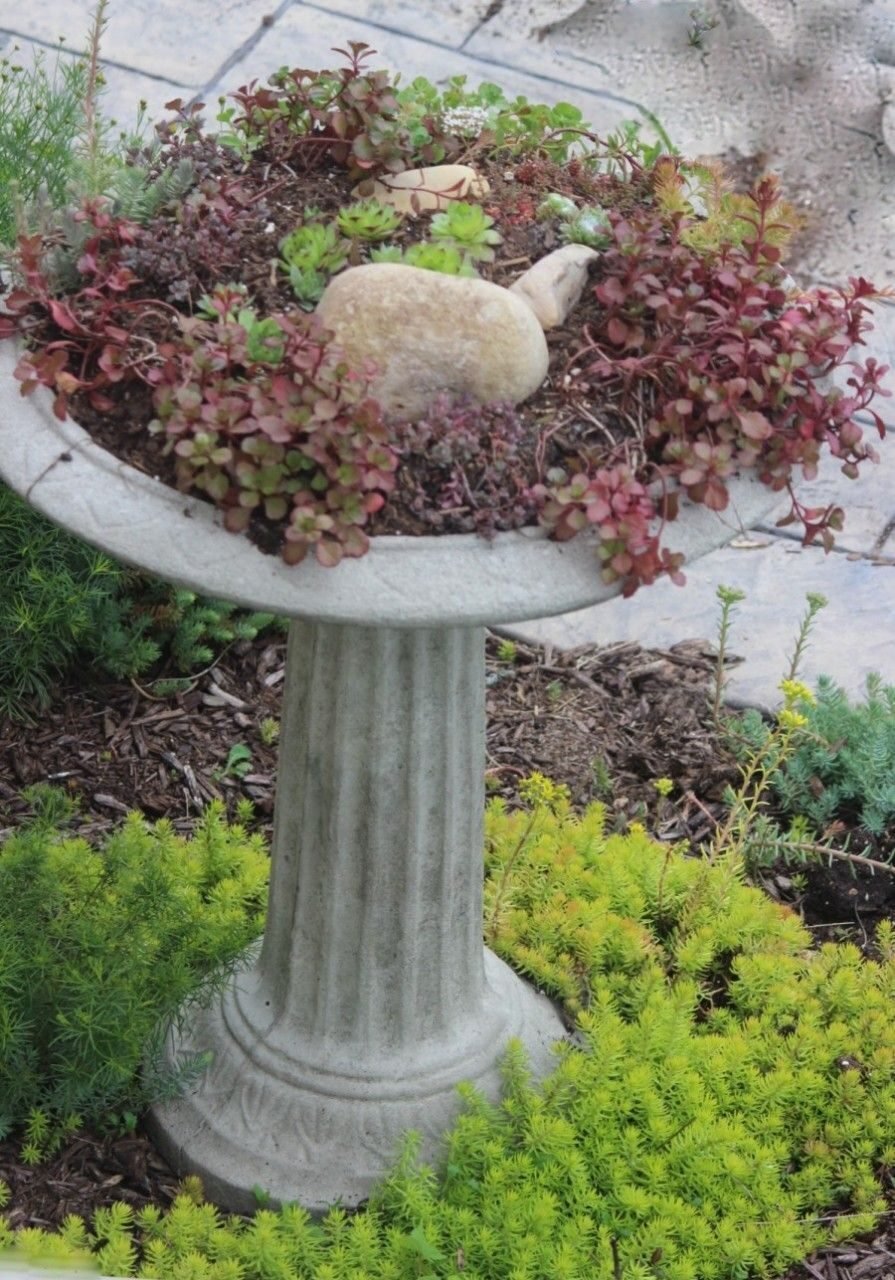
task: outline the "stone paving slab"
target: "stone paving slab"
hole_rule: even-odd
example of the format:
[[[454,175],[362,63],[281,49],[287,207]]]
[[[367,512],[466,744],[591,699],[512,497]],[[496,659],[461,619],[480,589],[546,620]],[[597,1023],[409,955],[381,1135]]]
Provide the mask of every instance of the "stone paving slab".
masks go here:
[[[458,48],[477,30],[493,7],[490,0],[429,0],[425,5],[416,0],[315,0],[313,7],[347,19],[359,19],[390,30],[438,44]]]
[[[122,67],[103,63],[103,72],[106,83],[102,98],[102,110],[105,117],[123,130],[130,130],[136,126],[139,102],[145,101],[148,121],[155,121],[163,116],[165,103],[178,97],[189,100],[196,91],[193,87],[148,75]],[[15,50],[15,61],[24,66],[31,65],[36,55],[43,54],[48,71],[52,69],[57,56],[56,52],[34,42],[13,38],[0,31],[0,56],[9,57]],[[74,61],[74,55],[61,53],[61,57],[68,61]]]
[[[876,554],[895,554],[895,538],[891,535],[895,524],[895,435],[890,434],[880,443],[873,428],[867,428],[867,438],[872,441],[880,454],[881,464],[863,463],[858,481],[848,479],[833,459],[825,458],[820,468],[818,478],[810,483],[800,482],[796,490],[799,501],[810,507],[841,506],[845,513],[844,529],[836,536],[836,547],[845,553]],[[797,525],[776,529],[776,520],[784,516],[790,508],[789,498],[784,493],[779,507],[758,527],[760,531],[800,542],[802,537],[801,527]]]
[[[300,3],[288,9],[239,62],[232,66],[206,94],[209,101],[254,77],[264,81],[271,72],[284,64],[308,66],[333,66],[339,61],[331,49],[353,39],[370,44],[379,55],[374,64],[400,70],[405,81],[422,74],[438,83],[453,75],[466,74],[474,87],[482,81],[498,82],[508,95],[523,94],[535,101],[568,101],[579,107],[598,129],[610,130],[631,114],[628,104],[619,104],[593,95],[580,88],[571,90],[556,80],[521,73],[511,68],[496,67],[480,59],[350,17],[322,10],[318,7]]]
[[[276,7],[273,0],[140,0],[113,0],[103,39],[104,61],[199,89],[215,78],[228,59],[260,30],[262,19]],[[78,52],[84,47],[95,0],[44,0],[26,5],[3,0],[0,4],[0,28],[22,37],[53,45],[63,35],[67,45]]]
[[[620,599],[560,617],[522,623],[501,630],[527,642],[551,643],[561,650],[584,644],[604,645],[632,640],[644,646],[666,647],[685,639],[701,638],[716,642],[718,617],[717,586],[737,586],[748,596],[736,609],[729,650],[748,659],[732,670],[727,694],[735,701],[769,708],[779,702],[777,687],[787,668],[808,591],[823,593],[831,603],[819,615],[800,674],[810,684],[821,674],[830,674],[855,697],[861,693],[867,673],[879,672],[887,683],[895,683],[895,645],[891,642],[895,612],[895,564],[874,564],[869,560],[799,546],[790,541],[749,535],[741,546],[726,546],[686,568],[687,584],[680,588],[665,580],[640,590],[629,600]]]

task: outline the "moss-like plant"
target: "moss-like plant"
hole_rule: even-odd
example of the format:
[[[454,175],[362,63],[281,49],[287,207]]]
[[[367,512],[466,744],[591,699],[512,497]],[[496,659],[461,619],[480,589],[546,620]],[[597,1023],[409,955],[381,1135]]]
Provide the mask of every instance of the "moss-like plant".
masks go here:
[[[68,534],[37,513],[7,487],[0,484],[0,686],[0,714],[27,718],[33,710],[50,705],[54,688],[76,661],[84,664],[84,670],[120,678],[142,675],[163,659],[170,660],[179,675],[206,665],[218,650],[237,639],[251,639],[273,622],[273,615],[241,611],[232,604],[201,599],[193,593],[148,578],[125,568]]]
[[[18,1260],[44,1257],[94,1263],[106,1274],[233,1280],[272,1275],[283,1280],[356,1280],[360,1275],[405,1280],[430,1276],[453,1280],[655,1280],[736,1280],[780,1274],[814,1247],[871,1229],[884,1203],[876,1172],[895,1163],[895,1016],[895,929],[882,929],[879,962],[866,961],[852,946],[830,945],[814,952],[797,917],[743,883],[736,859],[701,862],[653,841],[638,827],[625,836],[607,834],[602,805],[573,816],[562,788],[535,774],[524,787],[530,807],[514,813],[492,801],[486,822],[486,934],[497,951],[565,1004],[577,1024],[575,1041],[558,1049],[556,1071],[539,1087],[532,1086],[518,1049],[507,1054],[505,1100],[494,1106],[466,1088],[464,1112],[449,1135],[438,1170],[420,1167],[412,1138],[394,1170],[356,1215],[335,1207],[318,1223],[296,1205],[235,1220],[206,1204],[193,1178],[169,1212],[118,1205],[99,1213],[91,1226],[70,1218],[57,1236],[0,1229],[0,1241]]]
[[[61,792],[33,791],[37,818],[0,846],[0,1136],[23,1134],[25,1159],[40,1159],[73,1124],[115,1124],[116,1118],[176,1089],[181,1080],[155,1065],[164,1025],[187,997],[208,995],[234,966],[260,929],[265,904],[268,860],[259,840],[224,824],[220,805],[213,805],[190,841],[178,836],[166,821],[150,826],[135,814],[99,850],[59,829],[69,814]],[[186,1075],[195,1074],[202,1062],[185,1063]],[[143,1061],[151,1065],[141,1079],[137,1074]]]
[[[886,685],[876,673],[867,678],[865,696],[853,701],[842,687],[828,677],[820,676],[814,696],[801,702],[803,725],[793,750],[769,780],[776,800],[788,815],[807,819],[818,834],[836,820],[863,826],[871,834],[881,838],[895,823],[895,686]],[[767,740],[769,728],[756,711],[746,713],[736,726],[740,749],[753,755]]]

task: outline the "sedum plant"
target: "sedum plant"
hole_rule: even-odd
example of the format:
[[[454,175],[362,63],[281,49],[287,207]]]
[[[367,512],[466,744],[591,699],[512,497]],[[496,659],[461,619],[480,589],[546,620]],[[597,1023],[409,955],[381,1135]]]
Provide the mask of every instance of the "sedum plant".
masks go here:
[[[867,678],[865,697],[854,702],[831,678],[821,676],[814,691],[809,691],[801,704],[802,729],[792,751],[769,778],[776,802],[788,817],[807,819],[814,831],[822,833],[838,820],[860,825],[876,838],[895,831],[895,687],[884,684],[879,674]],[[742,753],[762,750],[768,729],[758,712],[748,711],[737,721],[735,742]]]
[[[280,249],[284,265],[295,296],[303,306],[312,307],[321,297],[329,277],[344,267],[348,260],[345,242],[341,240],[335,224],[309,221],[296,228],[281,242]]]
[[[366,396],[364,383],[351,374],[315,318],[297,312],[273,316],[281,335],[282,355],[272,366],[267,351],[259,361],[249,354],[247,329],[232,317],[245,300],[222,285],[207,304],[219,320],[183,319],[181,343],[164,349],[165,363],[154,375],[156,414],[150,429],[166,438],[166,450],[175,456],[179,486],[203,491],[224,507],[227,528],[245,531],[255,510],[283,525],[281,552],[287,563],[299,563],[312,547],[320,564],[335,565],[345,556],[362,556],[369,542],[362,528],[393,487],[397,459],[376,403]]]
[[[493,800],[486,816],[485,930],[492,947],[566,1006],[575,1036],[557,1048],[556,1070],[542,1085],[533,1086],[517,1049],[506,1055],[504,1099],[496,1105],[463,1088],[464,1109],[447,1137],[438,1169],[419,1165],[413,1138],[363,1210],[350,1214],[337,1207],[315,1222],[297,1205],[261,1209],[251,1218],[228,1217],[204,1201],[197,1179],[187,1179],[171,1210],[113,1205],[87,1223],[69,1217],[58,1235],[0,1229],[0,1244],[14,1260],[92,1262],[105,1274],[226,1279],[274,1275],[283,1280],[443,1277],[447,1280],[640,1280],[660,1274],[674,1280],[735,1280],[783,1273],[813,1249],[869,1231],[885,1205],[878,1174],[895,1160],[895,1026],[890,1003],[895,975],[895,930],[881,930],[879,960],[866,960],[852,945],[832,944],[813,951],[798,918],[743,882],[738,860],[723,856],[711,864],[655,842],[636,826],[625,836],[609,834],[602,805],[573,816],[562,788],[535,774],[525,783],[526,806],[513,814]],[[216,831],[218,856],[231,845]]]
[[[495,255],[494,248],[502,242],[502,236],[494,227],[494,221],[480,206],[457,200],[450,203],[446,209],[433,215],[431,222],[431,233],[433,241],[455,248],[469,262],[492,262]]]
[[[0,845],[0,1136],[22,1135],[26,1160],[39,1160],[77,1125],[114,1124],[117,1116],[138,1111],[155,1097],[167,1096],[201,1068],[201,1062],[186,1063],[179,1078],[157,1066],[162,1033],[185,999],[210,996],[259,932],[266,896],[267,858],[257,838],[224,824],[220,805],[213,805],[191,839],[180,838],[166,821],[149,826],[136,813],[98,849],[63,830],[70,811],[64,794],[40,787],[30,794],[37,811],[33,822]],[[142,1062],[150,1064],[140,1079]]]
[[[180,482],[223,506],[227,525],[301,560],[310,545],[326,565],[368,549],[367,531],[416,521],[393,482],[395,439],[370,400],[360,417],[340,410],[369,372],[344,370],[338,395],[308,390],[295,368],[299,346],[319,342],[294,319],[286,279],[304,311],[315,307],[331,275],[365,256],[458,275],[484,274],[502,283],[528,226],[534,257],[561,238],[598,247],[590,288],[562,332],[568,350],[552,339],[550,382],[521,409],[532,447],[527,489],[534,520],[558,541],[596,527],[602,576],[630,593],[664,573],[681,583],[680,558],[665,542],[683,496],[721,512],[727,507],[730,477],[751,469],[765,485],[792,495],[791,516],[828,549],[843,519],[839,507],[809,508],[791,494],[796,477],[812,478],[826,446],[851,478],[875,455],[857,418],[883,391],[881,366],[855,363],[843,390],[828,383],[866,331],[874,286],[859,278],[843,289],[794,290],[779,263],[794,217],[770,178],[744,197],[730,195],[713,169],[681,161],[653,121],[660,142],[645,143],[634,125],[600,140],[571,107],[511,102],[493,85],[471,90],[460,77],[439,91],[423,79],[401,88],[387,72],[371,70],[369,49],[352,43],[337,70],[282,69],[265,89],[253,84],[239,90],[222,139],[206,134],[198,110],[175,102],[175,119],[157,127],[157,143],[125,157],[132,168],[130,218],[108,182],[57,216],[53,231],[19,238],[0,337],[24,336],[29,347],[15,371],[25,395],[45,386],[61,418],[73,407],[91,430],[114,413],[134,427],[150,397]],[[367,201],[349,202],[358,179],[461,156],[497,178],[489,208],[454,200],[427,223],[409,219],[401,225],[401,245],[386,242],[396,215]],[[303,199],[319,173],[334,220],[308,205],[302,224],[289,230],[298,181]],[[221,280],[233,280],[225,314],[212,299]],[[86,129],[86,150],[97,160],[101,129]],[[89,64],[94,102],[99,15]],[[273,242],[281,245],[281,271],[267,252]],[[322,339],[332,369],[341,357]]]
[[[400,226],[403,220],[403,215],[373,198],[357,201],[339,210],[336,220],[339,231],[348,239],[369,242],[375,242],[388,239]]]
[[[440,243],[421,241],[403,248],[396,246],[382,246],[371,251],[371,261],[399,263],[446,274],[467,277],[478,276],[475,268],[465,255],[456,247],[448,243]]]
[[[203,600],[190,592],[148,579],[118,564],[47,521],[4,485],[0,485],[0,578],[5,586],[0,595],[0,714],[24,719],[51,702],[55,688],[76,663],[93,676],[136,677],[158,665],[163,659],[183,674],[211,662],[214,653],[237,638],[251,639],[274,621],[269,614],[247,613],[228,603]]]

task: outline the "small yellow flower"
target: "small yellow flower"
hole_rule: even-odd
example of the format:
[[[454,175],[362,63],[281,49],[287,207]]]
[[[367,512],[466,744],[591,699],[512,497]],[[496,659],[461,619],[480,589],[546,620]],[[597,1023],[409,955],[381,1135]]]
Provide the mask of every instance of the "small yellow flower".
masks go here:
[[[795,729],[804,727],[808,723],[806,715],[796,711],[789,706],[786,706],[778,712],[778,723],[781,728],[788,729]]]
[[[811,689],[801,681],[785,679],[780,682],[779,687],[784,696],[785,704],[788,708],[799,702],[809,705],[815,705],[816,699]]]
[[[668,797],[672,792],[674,785],[672,780],[667,777],[661,777],[652,781],[652,785],[661,797]]]
[[[519,785],[519,791],[521,798],[534,807],[542,806],[552,808],[561,801],[568,801],[570,793],[567,786],[555,783],[544,775],[536,771],[521,781]]]

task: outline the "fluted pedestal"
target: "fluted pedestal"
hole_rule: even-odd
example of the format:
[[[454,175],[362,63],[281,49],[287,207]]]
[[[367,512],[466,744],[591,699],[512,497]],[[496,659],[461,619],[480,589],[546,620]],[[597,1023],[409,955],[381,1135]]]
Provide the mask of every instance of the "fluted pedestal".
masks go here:
[[[476,627],[397,629],[294,621],[287,663],[268,924],[259,958],[211,1009],[190,1015],[170,1053],[212,1051],[213,1063],[189,1096],[154,1110],[153,1127],[162,1148],[178,1169],[200,1174],[210,1197],[236,1209],[253,1207],[252,1187],[315,1209],[361,1202],[392,1162],[404,1132],[421,1132],[425,1158],[437,1159],[439,1138],[460,1110],[455,1085],[469,1079],[494,1098],[500,1094],[499,1062],[511,1036],[523,1040],[536,1073],[547,1072],[562,1026],[552,1006],[482,946],[482,847],[484,750],[484,632]]]

